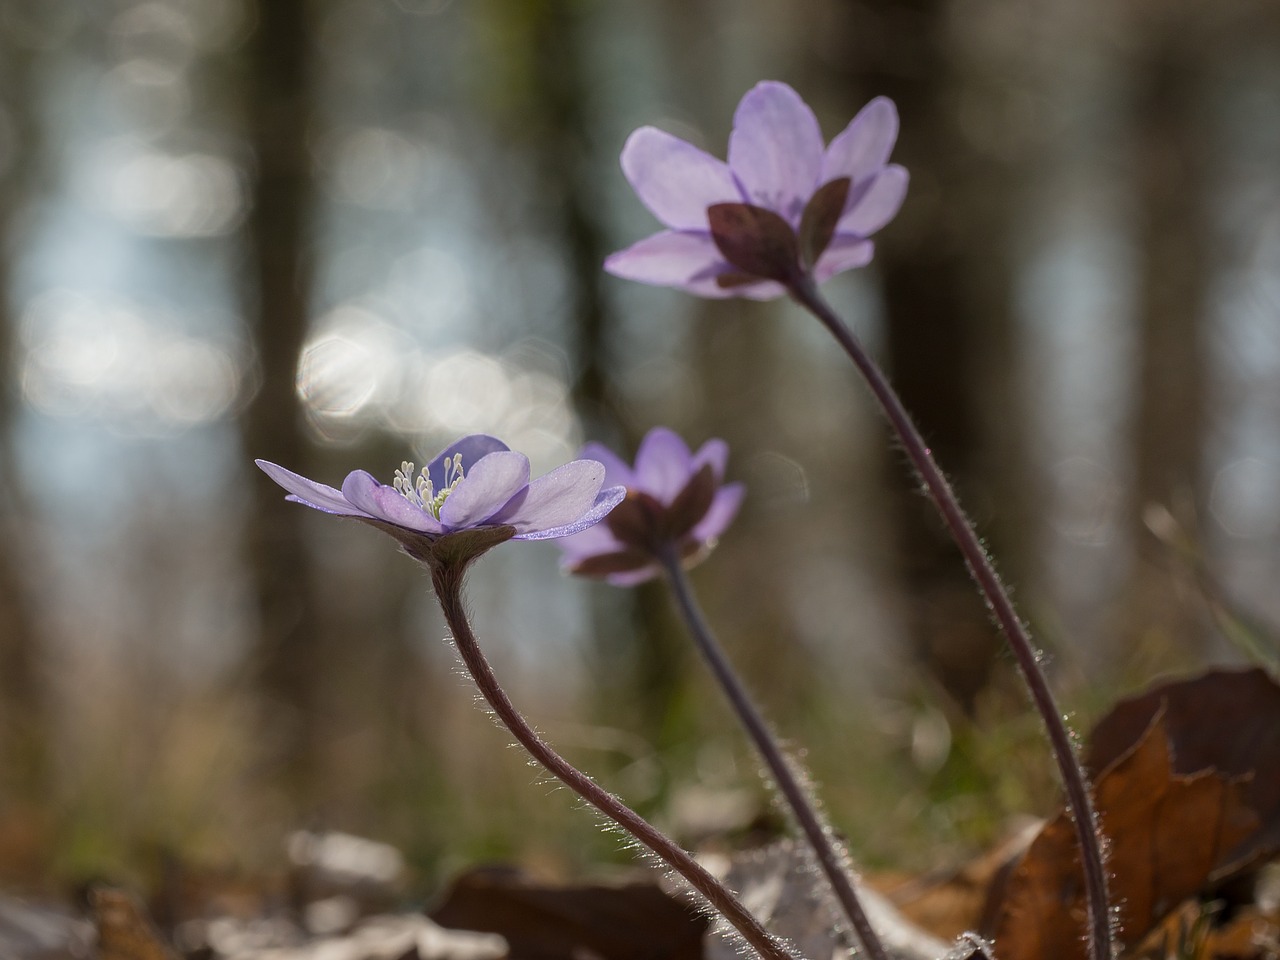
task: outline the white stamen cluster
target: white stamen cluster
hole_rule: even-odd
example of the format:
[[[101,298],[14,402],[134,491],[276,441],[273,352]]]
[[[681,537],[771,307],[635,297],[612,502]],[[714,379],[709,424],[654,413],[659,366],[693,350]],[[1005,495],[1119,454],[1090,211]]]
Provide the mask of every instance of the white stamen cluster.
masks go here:
[[[439,491],[435,490],[428,474],[428,467],[423,467],[418,476],[414,478],[415,464],[406,460],[395,473],[393,486],[405,499],[439,519],[441,509],[448,497],[464,477],[461,453],[456,453],[452,458],[444,462],[444,485]]]

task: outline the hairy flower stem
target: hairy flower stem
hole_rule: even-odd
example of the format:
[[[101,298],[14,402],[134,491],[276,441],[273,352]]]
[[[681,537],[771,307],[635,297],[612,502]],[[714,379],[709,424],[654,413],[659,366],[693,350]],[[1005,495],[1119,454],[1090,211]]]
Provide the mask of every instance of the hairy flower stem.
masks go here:
[[[465,666],[496,716],[531,756],[581,797],[632,835],[679,874],[766,960],[801,960],[785,943],[772,935],[751,915],[732,892],[704,868],[687,852],[559,755],[526,721],[502,689],[470,626],[462,596],[464,565],[431,563],[432,584]]]
[[[813,801],[724,653],[704,617],[675,551],[667,547],[660,559],[682,615],[698,649],[749,735],[811,848],[865,954],[872,960],[889,960],[887,952],[874,930],[858,897],[848,861],[837,848]]]
[[[816,316],[845,350],[871,390],[964,557],[970,571],[1011,648],[1036,708],[1040,712],[1062,779],[1081,854],[1087,896],[1090,960],[1111,960],[1114,954],[1107,879],[1101,847],[1101,836],[1086,777],[1075,751],[1073,741],[1038,662],[1037,652],[1011,600],[949,484],[896,392],[841,318],[828,306],[810,277],[800,277],[789,284],[791,298]]]

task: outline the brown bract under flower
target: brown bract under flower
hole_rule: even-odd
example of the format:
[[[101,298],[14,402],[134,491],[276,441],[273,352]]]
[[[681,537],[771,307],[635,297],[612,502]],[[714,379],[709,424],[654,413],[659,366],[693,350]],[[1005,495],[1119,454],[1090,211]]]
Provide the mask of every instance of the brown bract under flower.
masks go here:
[[[712,239],[724,258],[743,273],[721,273],[716,282],[722,287],[756,283],[762,279],[773,280],[788,288],[801,276],[810,273],[833,238],[850,189],[850,178],[842,177],[827,183],[816,191],[804,208],[798,232],[782,217],[769,209],[744,203],[721,203],[710,206],[707,211]]]

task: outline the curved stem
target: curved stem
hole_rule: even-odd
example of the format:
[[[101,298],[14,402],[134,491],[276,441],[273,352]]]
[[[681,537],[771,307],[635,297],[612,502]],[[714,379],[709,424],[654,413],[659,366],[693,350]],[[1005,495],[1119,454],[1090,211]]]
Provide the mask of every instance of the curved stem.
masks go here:
[[[535,759],[577,794],[628,832],[682,876],[760,955],[768,960],[800,960],[783,942],[768,932],[746,909],[732,892],[698,863],[693,857],[623,803],[565,760],[537,734],[512,703],[500,685],[470,626],[462,598],[463,571],[459,566],[431,564],[433,584],[445,618],[453,633],[453,638],[465,665],[495,715]]]
[[[720,646],[703,615],[679,559],[669,547],[660,554],[661,562],[686,624],[700,652],[743,724],[801,829],[865,953],[873,960],[888,960],[888,955],[859,900],[847,858],[838,850],[830,832],[817,809]]]
[[[1043,720],[1061,776],[1081,853],[1088,907],[1090,960],[1112,960],[1113,946],[1108,890],[1099,830],[1087,780],[1075,752],[1073,741],[1038,663],[1038,653],[970,522],[965,516],[954,493],[896,392],[847,326],[822,297],[811,278],[805,277],[793,282],[788,290],[795,301],[815,315],[839,342],[869,386],[966,561],[970,571],[1011,648],[1032,699]]]

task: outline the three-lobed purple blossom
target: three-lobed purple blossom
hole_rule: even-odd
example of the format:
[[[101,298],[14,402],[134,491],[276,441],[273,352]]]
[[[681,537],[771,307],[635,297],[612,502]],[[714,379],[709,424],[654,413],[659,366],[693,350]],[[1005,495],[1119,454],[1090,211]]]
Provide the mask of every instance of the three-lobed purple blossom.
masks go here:
[[[606,466],[590,458],[572,461],[531,482],[529,459],[490,435],[472,435],[455,442],[415,475],[413,463],[403,463],[392,485],[383,484],[364,469],[350,472],[339,490],[301,476],[263,459],[254,462],[290,495],[286,498],[326,513],[358,519],[391,534],[415,557],[425,561],[445,554],[465,561],[504,539],[537,540],[571,536],[596,524],[624,499],[625,489],[620,486],[605,487]]]
[[[826,146],[816,117],[797,93],[784,83],[760,82],[742,98],[735,113],[726,163],[680,139],[650,126],[637,129],[627,140],[620,159],[624,174],[643,203],[668,228],[606,258],[605,269],[617,276],[651,284],[676,287],[699,296],[717,298],[737,296],[763,300],[779,297],[803,277],[820,283],[841,272],[869,264],[875,249],[870,237],[896,215],[907,192],[908,171],[888,161],[898,133],[898,116],[893,102],[883,97],[873,100]]]
[[[681,437],[665,427],[656,427],[645,436],[637,452],[634,469],[602,444],[588,443],[579,455],[605,464],[605,484],[626,487],[626,497],[600,524],[559,541],[564,569],[577,574],[603,579],[617,586],[637,585],[658,575],[666,558],[691,564],[703,557],[736,516],[746,490],[740,483],[723,484],[729,449],[723,440],[711,439],[693,453]]]

